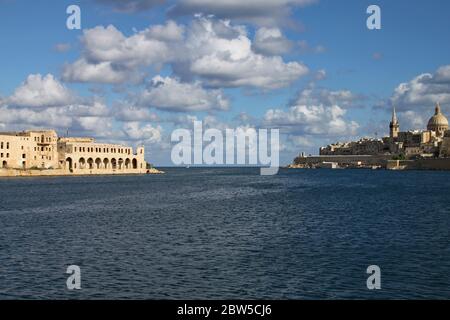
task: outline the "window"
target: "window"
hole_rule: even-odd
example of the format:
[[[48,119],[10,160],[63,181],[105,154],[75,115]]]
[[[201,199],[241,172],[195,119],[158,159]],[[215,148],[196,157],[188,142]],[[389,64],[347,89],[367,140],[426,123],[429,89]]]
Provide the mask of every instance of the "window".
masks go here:
[[[9,158],[9,153],[7,153],[6,156],[6,158]]]
[[[6,149],[9,149],[9,142],[7,142],[6,145]]]
[[[2,141],[0,144],[0,148],[3,149],[4,145],[4,143]]]
[[[26,154],[22,154],[22,158],[25,159],[26,158]]]

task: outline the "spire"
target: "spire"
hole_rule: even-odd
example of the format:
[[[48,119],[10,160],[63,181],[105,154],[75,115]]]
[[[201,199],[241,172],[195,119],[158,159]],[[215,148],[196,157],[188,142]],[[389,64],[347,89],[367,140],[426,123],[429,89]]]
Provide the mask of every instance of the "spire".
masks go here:
[[[396,111],[395,106],[393,107],[392,118],[392,124],[397,124],[398,122]]]
[[[441,113],[441,108],[439,102],[436,103],[435,111],[435,115],[437,115]]]

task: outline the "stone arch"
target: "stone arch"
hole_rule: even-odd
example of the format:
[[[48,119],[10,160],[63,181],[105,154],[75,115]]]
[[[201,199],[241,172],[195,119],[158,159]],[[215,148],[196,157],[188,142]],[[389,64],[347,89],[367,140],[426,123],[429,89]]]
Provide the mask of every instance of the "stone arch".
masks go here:
[[[89,170],[90,169],[93,169],[94,167],[94,160],[91,158],[90,157],[87,161]]]
[[[7,168],[7,165],[8,167],[7,161],[3,161],[2,164],[2,168]]]
[[[126,169],[130,169],[130,164],[131,162],[129,158],[128,157],[125,161],[125,167]]]
[[[97,158],[96,161],[95,159],[96,169],[101,169],[102,161],[100,158]]]
[[[84,169],[86,165],[86,162],[84,158],[83,157],[79,159],[79,167],[80,169]]]
[[[73,168],[73,161],[71,157],[68,157],[66,160],[66,168],[70,170],[74,169]]]
[[[113,170],[117,169],[117,162],[115,158],[112,158],[111,161],[111,166]]]
[[[118,167],[120,170],[123,169],[123,165],[124,161],[122,158],[119,158],[118,163]]]
[[[132,162],[132,167],[133,169],[137,169],[138,167],[137,159],[133,159]]]
[[[104,168],[107,169],[109,166],[109,159],[108,158],[104,158],[103,163]]]

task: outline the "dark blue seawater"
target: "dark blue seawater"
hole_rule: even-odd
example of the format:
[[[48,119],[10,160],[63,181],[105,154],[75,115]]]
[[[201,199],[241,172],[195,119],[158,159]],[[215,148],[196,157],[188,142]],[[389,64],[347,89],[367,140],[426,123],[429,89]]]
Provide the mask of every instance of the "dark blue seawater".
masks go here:
[[[168,174],[161,176],[71,177],[0,179],[0,299],[20,298],[31,299],[53,298],[72,299],[86,298],[187,299],[269,298],[310,299],[450,298],[450,172],[402,172],[355,170],[283,170],[276,177],[260,177],[257,169],[166,169]],[[66,267],[72,264],[81,266],[82,289],[77,291],[66,290]],[[381,267],[382,291],[369,291],[366,286],[366,267],[374,264]]]

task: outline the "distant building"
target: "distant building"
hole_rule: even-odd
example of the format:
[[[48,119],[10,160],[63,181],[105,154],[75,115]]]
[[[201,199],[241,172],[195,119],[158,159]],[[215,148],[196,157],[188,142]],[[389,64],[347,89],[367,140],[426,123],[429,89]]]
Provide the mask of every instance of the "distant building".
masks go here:
[[[39,131],[9,132],[0,133],[0,175],[8,175],[8,170],[50,170],[57,174],[115,174],[146,173],[147,164],[144,158],[144,147],[137,148],[136,154],[131,147],[115,144],[96,143],[93,138],[59,138],[54,130]]]
[[[320,148],[320,155],[327,156],[333,156],[344,155],[342,156],[369,155],[377,156],[382,155],[393,155],[404,156],[405,158],[426,157],[450,157],[450,132],[447,118],[443,115],[439,104],[436,104],[435,113],[430,119],[427,126],[427,130],[401,131],[395,108],[393,109],[392,118],[389,125],[390,136],[382,139],[367,139],[367,138],[352,142],[336,143]]]

